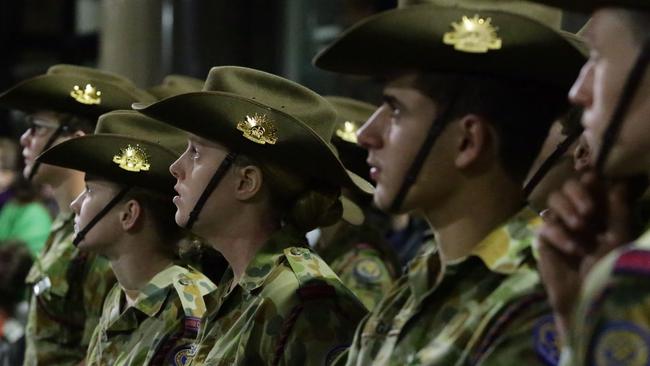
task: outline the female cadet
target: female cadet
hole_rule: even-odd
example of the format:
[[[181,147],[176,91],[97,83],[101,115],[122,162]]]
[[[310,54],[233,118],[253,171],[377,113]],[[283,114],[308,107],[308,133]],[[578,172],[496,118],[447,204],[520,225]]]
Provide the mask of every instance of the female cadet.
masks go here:
[[[48,150],[37,159],[44,163],[85,172],[85,190],[72,202],[71,207],[75,214],[74,227],[79,248],[108,258],[118,282],[107,296],[99,323],[92,336],[86,358],[85,365],[134,365],[185,364],[191,358],[190,347],[198,333],[198,324],[205,311],[204,297],[215,290],[216,286],[200,272],[177,265],[177,244],[182,238],[182,232],[172,221],[174,206],[170,203],[173,192],[173,180],[167,168],[179,154],[161,145],[124,135],[99,133],[93,136],[84,136],[64,142]],[[121,129],[126,134],[126,128],[110,126],[112,121],[119,125],[126,117],[132,122],[129,135],[141,135],[143,131],[152,131],[154,122],[134,112],[117,111],[100,117],[99,127],[106,130]],[[173,147],[173,134],[158,130],[153,137]]]
[[[310,90],[280,77],[255,70],[237,67],[215,67],[210,72],[203,92],[179,95],[146,107],[136,106],[141,112],[192,133],[187,150],[169,169],[176,178],[176,222],[203,237],[224,255],[230,266],[219,284],[218,304],[201,325],[201,338],[193,364],[220,365],[324,365],[350,343],[354,326],[365,313],[363,306],[320,258],[306,247],[305,233],[311,229],[333,223],[341,217],[340,186],[371,191],[368,184],[344,169],[330,143],[336,120],[334,111],[327,101]]]

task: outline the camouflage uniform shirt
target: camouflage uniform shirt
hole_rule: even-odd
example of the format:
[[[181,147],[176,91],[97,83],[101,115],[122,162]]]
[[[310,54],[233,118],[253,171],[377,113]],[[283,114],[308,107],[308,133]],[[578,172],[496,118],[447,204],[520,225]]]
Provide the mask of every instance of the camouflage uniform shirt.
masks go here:
[[[549,308],[544,298],[544,292],[537,274],[531,248],[535,228],[542,222],[536,214],[526,209],[511,218],[503,225],[494,230],[475,246],[471,255],[443,265],[434,245],[430,245],[410,262],[407,272],[396,284],[370,315],[364,319],[358,328],[347,358],[347,365],[464,365],[468,364],[501,365],[519,364],[524,365],[541,364],[543,356],[556,358],[549,363],[557,362],[559,352],[553,342],[547,342],[549,337],[537,343],[538,332],[547,331]],[[344,364],[344,354],[336,364]]]
[[[650,365],[650,231],[648,231],[634,243],[610,253],[596,264],[585,280],[573,325],[570,330],[570,346],[564,350],[562,365]]]
[[[363,306],[319,257],[308,249],[297,245],[305,245],[305,239],[282,231],[276,232],[252,260],[238,284],[230,291],[233,275],[230,267],[219,284],[219,303],[201,326],[200,344],[193,365],[325,365],[342,350],[349,346],[356,325],[366,312]]]
[[[74,237],[72,215],[59,215],[53,223],[51,233],[40,256],[36,260],[26,279],[27,287],[32,290],[26,330],[26,349],[24,365],[76,365],[84,359],[91,335],[97,324],[106,295],[115,282],[115,278],[107,260],[79,251],[72,243]]]
[[[206,313],[205,296],[216,291],[216,285],[201,273],[194,270],[175,265],[158,273],[141,291],[132,306],[126,307],[125,293],[118,284],[113,288],[106,299],[101,319],[92,337],[85,365],[187,365],[191,359],[201,317]]]
[[[382,247],[380,234],[366,224],[359,226],[354,226],[341,221],[334,230],[336,231],[327,242],[323,243],[325,239],[322,234],[315,251],[328,263],[331,268],[340,278],[342,283],[358,297],[368,310],[372,310],[383,297],[391,287],[395,279],[397,257],[392,261],[388,260],[389,255],[394,255],[385,243]]]

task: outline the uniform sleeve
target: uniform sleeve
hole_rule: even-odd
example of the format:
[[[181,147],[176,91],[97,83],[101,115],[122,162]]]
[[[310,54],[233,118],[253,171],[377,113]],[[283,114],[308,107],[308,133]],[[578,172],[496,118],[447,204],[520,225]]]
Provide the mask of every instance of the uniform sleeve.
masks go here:
[[[87,271],[85,276],[83,293],[85,312],[85,322],[81,345],[86,346],[88,345],[101,316],[105,298],[116,282],[113,272],[107,260],[94,255],[89,255],[87,262]]]
[[[338,356],[350,346],[357,325],[365,314],[365,310],[361,304],[353,298],[347,299],[332,298],[328,299],[318,299],[306,301],[302,304],[302,308],[296,315],[295,321],[284,343],[279,365],[331,365]],[[290,327],[289,321],[294,314],[289,314],[284,324]]]
[[[548,304],[543,289],[539,292],[517,300],[504,309],[495,319],[482,337],[478,345],[469,358],[469,363],[474,365],[491,366],[510,365],[516,360],[517,364],[528,365],[558,365],[560,357],[560,348],[552,310]]]
[[[366,250],[363,250],[345,257],[341,259],[345,264],[337,267],[336,263],[332,263],[332,269],[339,275],[341,282],[355,294],[368,310],[372,310],[388,291],[394,282],[385,263],[376,255]]]
[[[650,251],[634,249],[623,252],[617,257],[608,273],[608,279],[600,282],[604,283],[597,292],[592,292],[580,308],[576,316],[576,321],[571,338],[571,347],[578,364],[645,365],[650,363]]]

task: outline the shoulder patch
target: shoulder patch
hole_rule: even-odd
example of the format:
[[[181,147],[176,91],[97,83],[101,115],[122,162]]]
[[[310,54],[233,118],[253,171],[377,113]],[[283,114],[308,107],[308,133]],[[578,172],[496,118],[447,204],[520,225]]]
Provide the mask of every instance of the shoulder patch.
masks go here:
[[[370,258],[366,257],[359,260],[354,264],[353,273],[354,275],[360,282],[368,284],[374,284],[378,283],[381,279],[382,275],[382,262],[377,258]]]
[[[553,315],[549,314],[541,317],[536,323],[534,327],[533,334],[534,345],[535,351],[540,358],[546,365],[553,366],[558,365],[560,357],[560,348],[558,336]]]
[[[190,364],[196,352],[196,346],[192,343],[181,345],[175,348],[170,352],[167,365],[180,366],[184,366]]]
[[[650,251],[639,249],[633,249],[626,251],[619,256],[614,265],[614,274],[637,274],[650,276]]]
[[[609,322],[602,327],[590,353],[590,364],[603,365],[618,365],[645,366],[650,364],[650,335],[647,330],[641,328],[634,323],[623,321]]]

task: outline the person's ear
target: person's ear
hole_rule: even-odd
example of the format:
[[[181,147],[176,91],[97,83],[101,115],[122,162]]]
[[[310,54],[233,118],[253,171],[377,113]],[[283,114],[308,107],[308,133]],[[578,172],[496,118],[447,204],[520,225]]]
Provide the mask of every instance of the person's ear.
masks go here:
[[[491,128],[483,118],[474,114],[468,114],[458,121],[457,126],[459,133],[459,138],[457,139],[455,164],[457,168],[462,169],[467,168],[474,164],[484,153],[488,146],[491,136]]]
[[[124,203],[119,213],[119,217],[122,228],[124,231],[128,231],[134,229],[139,222],[142,215],[143,211],[142,207],[138,201],[132,199]]]
[[[258,166],[252,165],[248,165],[244,167],[236,167],[235,170],[236,182],[234,196],[237,200],[244,201],[249,200],[256,196],[258,192],[262,189],[263,177],[262,171]]]

